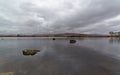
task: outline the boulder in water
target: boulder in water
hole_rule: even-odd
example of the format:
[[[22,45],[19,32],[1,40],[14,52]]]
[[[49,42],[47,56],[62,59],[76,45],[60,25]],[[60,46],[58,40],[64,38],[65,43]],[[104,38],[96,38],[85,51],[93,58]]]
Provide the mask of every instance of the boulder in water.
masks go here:
[[[39,50],[34,50],[30,49],[26,49],[22,51],[23,53],[23,55],[33,55],[38,54],[36,53],[41,51]]]

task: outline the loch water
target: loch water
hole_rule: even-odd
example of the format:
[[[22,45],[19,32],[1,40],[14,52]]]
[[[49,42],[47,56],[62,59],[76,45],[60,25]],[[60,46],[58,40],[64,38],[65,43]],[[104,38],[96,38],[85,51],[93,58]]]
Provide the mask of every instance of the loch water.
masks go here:
[[[36,38],[30,37],[28,38],[0,38],[0,73],[13,72],[14,72],[14,75],[120,75],[120,39],[118,38],[55,38],[54,40],[51,38]],[[36,50],[40,50],[40,51],[33,55],[24,55],[22,51],[26,49]],[[70,40],[72,39],[77,40],[73,43],[70,43]]]

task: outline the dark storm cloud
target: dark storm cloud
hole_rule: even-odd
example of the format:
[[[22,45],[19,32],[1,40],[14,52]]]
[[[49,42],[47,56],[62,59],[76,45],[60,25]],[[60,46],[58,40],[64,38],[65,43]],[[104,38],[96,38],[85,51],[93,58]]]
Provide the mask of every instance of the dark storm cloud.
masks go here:
[[[119,30],[120,24],[120,20],[119,22],[120,16],[120,1],[118,0],[20,0],[22,1],[17,0],[13,0],[6,2],[3,0],[0,1],[1,2],[0,4],[2,4],[0,8],[0,20],[1,18],[0,25],[3,26],[4,24],[4,27],[0,27],[0,29],[4,28],[1,32],[5,31],[9,32],[10,30],[13,34],[14,32],[14,31],[18,33],[59,33],[70,32],[74,32],[81,33],[79,32],[86,33],[106,33],[110,31],[115,31]],[[11,25],[11,29],[9,28]],[[14,3],[16,4],[13,4]]]

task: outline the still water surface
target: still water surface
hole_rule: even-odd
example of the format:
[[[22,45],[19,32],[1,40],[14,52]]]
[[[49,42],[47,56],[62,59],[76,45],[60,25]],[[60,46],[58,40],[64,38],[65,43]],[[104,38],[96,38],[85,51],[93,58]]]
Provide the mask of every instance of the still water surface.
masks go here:
[[[101,39],[97,38],[91,39],[77,39],[77,42],[73,44],[71,44],[69,43],[69,39],[57,38],[55,39],[57,40],[53,40],[50,38],[2,38],[0,41],[0,72],[14,72],[15,74],[16,75],[120,75],[120,40],[118,39]],[[39,50],[41,51],[32,56],[26,56],[22,54],[22,51],[25,49],[34,49]]]

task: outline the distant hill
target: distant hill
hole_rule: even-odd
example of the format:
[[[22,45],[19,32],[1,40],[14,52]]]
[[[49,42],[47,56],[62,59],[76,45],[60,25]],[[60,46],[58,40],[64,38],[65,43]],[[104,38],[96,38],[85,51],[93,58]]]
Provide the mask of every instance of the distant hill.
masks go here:
[[[106,35],[94,34],[86,34],[72,33],[60,33],[58,34],[35,34],[29,35],[31,34],[27,35],[20,34],[14,35],[0,35],[0,37],[110,37],[110,35]]]

